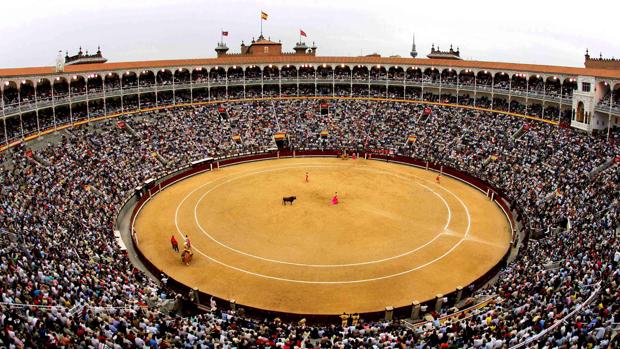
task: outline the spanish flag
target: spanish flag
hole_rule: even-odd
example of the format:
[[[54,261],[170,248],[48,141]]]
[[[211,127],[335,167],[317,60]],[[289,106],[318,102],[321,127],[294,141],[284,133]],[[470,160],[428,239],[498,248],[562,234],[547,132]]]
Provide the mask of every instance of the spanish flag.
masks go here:
[[[261,19],[263,20],[267,20],[268,18],[268,14],[262,11],[261,12]]]

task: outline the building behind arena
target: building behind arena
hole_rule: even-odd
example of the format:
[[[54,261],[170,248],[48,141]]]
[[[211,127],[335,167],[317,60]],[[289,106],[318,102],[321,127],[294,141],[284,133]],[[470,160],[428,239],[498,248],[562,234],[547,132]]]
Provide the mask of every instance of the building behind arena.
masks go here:
[[[584,68],[461,60],[458,50],[441,51],[434,47],[428,56],[432,59],[385,57],[375,55],[355,57],[317,57],[317,46],[297,42],[292,52],[283,52],[282,44],[260,36],[249,45],[242,44],[239,53],[229,53],[226,44],[221,42],[216,46],[217,58],[205,59],[106,63],[99,49],[96,54],[80,53],[67,57],[55,67],[0,69],[0,91],[2,98],[0,144],[6,146],[35,137],[51,130],[97,118],[140,109],[224,99],[310,95],[330,97],[364,97],[418,100],[428,102],[460,105],[512,113],[556,123],[591,133],[607,133],[620,125],[620,69],[618,60],[591,57],[586,52]]]

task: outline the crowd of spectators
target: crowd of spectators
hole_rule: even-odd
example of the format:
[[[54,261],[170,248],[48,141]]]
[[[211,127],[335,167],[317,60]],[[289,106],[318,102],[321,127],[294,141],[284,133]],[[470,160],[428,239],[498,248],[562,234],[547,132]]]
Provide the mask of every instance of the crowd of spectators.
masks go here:
[[[40,347],[117,348],[359,348],[506,348],[524,341],[562,320],[558,327],[534,343],[537,348],[617,348],[611,337],[620,319],[620,246],[616,232],[620,210],[620,167],[617,163],[620,145],[552,125],[494,113],[433,105],[430,115],[424,115],[425,105],[413,103],[340,100],[328,100],[322,109],[318,100],[276,100],[272,101],[235,102],[148,112],[113,120],[73,128],[50,136],[49,143],[32,150],[29,143],[0,153],[0,296],[0,344],[10,348]],[[112,231],[114,216],[131,190],[145,180],[207,156],[221,156],[273,148],[275,132],[286,132],[291,148],[387,151],[461,169],[505,191],[522,226],[519,254],[483,292],[496,295],[497,300],[475,312],[472,317],[441,323],[437,321],[413,328],[399,322],[364,322],[348,325],[310,326],[271,319],[255,320],[212,306],[212,311],[190,316],[160,310],[161,303],[182,297],[136,269],[118,246]],[[417,136],[414,143],[406,142],[410,134]]]

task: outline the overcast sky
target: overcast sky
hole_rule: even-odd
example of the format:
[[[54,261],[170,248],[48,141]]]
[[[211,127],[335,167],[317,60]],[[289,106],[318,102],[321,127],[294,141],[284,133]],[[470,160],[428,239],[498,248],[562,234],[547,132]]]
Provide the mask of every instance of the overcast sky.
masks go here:
[[[493,0],[444,1],[340,0],[266,1],[220,0],[0,0],[0,67],[19,67],[53,65],[58,50],[75,53],[80,45],[93,53],[100,44],[104,54],[111,62],[164,59],[212,57],[222,28],[230,33],[225,40],[233,52],[238,52],[241,41],[249,42],[260,30],[259,14],[262,9],[270,15],[264,26],[264,34],[275,41],[281,40],[286,51],[291,51],[301,27],[308,35],[307,42],[315,41],[321,56],[354,56],[377,52],[384,56],[397,55],[408,57],[414,31],[419,55],[425,57],[433,43],[446,50],[450,44],[460,47],[462,57],[468,59],[576,66],[583,66],[585,48],[589,48],[591,54],[620,57],[620,0],[574,1],[515,0],[511,2]]]

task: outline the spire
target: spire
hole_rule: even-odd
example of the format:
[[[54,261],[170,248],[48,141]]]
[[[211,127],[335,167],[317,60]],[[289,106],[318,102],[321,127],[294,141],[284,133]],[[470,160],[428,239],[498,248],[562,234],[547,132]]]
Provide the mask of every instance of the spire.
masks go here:
[[[412,48],[410,52],[410,54],[412,58],[416,58],[418,54],[416,50],[415,37],[415,32],[413,35]]]

